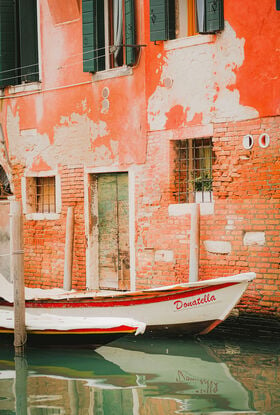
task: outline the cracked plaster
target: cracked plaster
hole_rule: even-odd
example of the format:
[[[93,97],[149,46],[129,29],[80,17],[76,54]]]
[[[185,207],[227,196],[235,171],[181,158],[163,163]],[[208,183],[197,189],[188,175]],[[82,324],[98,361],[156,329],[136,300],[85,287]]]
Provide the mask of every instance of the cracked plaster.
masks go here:
[[[257,117],[258,113],[253,107],[243,106],[239,103],[239,91],[234,86],[236,79],[236,70],[244,63],[244,48],[245,40],[237,38],[235,32],[226,21],[225,28],[222,34],[218,36],[216,42],[187,47],[168,51],[162,70],[160,82],[155,91],[148,100],[148,119],[151,130],[158,130],[166,128],[167,114],[175,105],[181,105],[186,115],[185,123],[191,122],[197,114],[203,114],[202,124],[207,124],[214,121],[219,122],[238,119],[247,119]],[[173,80],[171,89],[164,87],[164,81],[167,77]]]
[[[90,165],[94,162],[98,162],[102,164],[112,164],[112,159],[116,162],[118,147],[118,141],[111,139],[109,142],[110,146],[101,145],[93,149],[93,144],[96,139],[100,137],[104,137],[108,135],[107,124],[103,121],[95,122],[89,119],[87,114],[82,115],[74,113],[69,117],[61,117],[60,122],[54,129],[54,139],[52,144],[47,133],[43,134],[38,133],[34,135],[34,129],[25,130],[23,135],[19,128],[19,113],[14,116],[10,108],[8,108],[7,117],[8,132],[10,147],[10,154],[15,157],[18,161],[26,165],[27,168],[31,168],[35,160],[39,158],[43,160],[53,169],[59,164],[77,164],[77,160],[86,165]]]

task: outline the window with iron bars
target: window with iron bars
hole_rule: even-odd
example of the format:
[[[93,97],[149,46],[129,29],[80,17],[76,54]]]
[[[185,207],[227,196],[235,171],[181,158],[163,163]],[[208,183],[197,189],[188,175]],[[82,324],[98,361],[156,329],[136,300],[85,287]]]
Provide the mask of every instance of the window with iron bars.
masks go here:
[[[40,213],[55,213],[56,211],[55,183],[55,177],[36,177],[34,183],[36,192],[34,192],[35,198],[35,202],[34,206],[35,208],[35,212]]]
[[[175,156],[174,165],[174,195],[176,203],[211,202],[212,200],[212,167],[215,156],[213,151],[212,140],[211,138],[203,138],[199,139],[194,139],[178,140],[174,141],[174,152]]]

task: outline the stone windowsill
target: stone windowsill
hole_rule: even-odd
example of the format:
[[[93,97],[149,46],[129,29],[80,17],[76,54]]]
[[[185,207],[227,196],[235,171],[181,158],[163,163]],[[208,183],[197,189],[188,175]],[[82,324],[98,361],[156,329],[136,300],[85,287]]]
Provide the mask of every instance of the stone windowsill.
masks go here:
[[[29,213],[25,215],[26,220],[37,220],[35,221],[44,220],[57,220],[60,218],[60,214],[58,213]]]
[[[164,42],[164,46],[165,50],[172,50],[176,49],[183,48],[200,45],[202,44],[213,43],[215,40],[216,36],[211,34],[205,35],[198,35],[200,34],[192,36],[186,37],[171,40]]]
[[[168,207],[168,213],[170,217],[175,216],[177,216],[190,215],[192,211],[193,203],[180,203],[176,204],[170,204]],[[213,215],[214,213],[214,202],[211,202],[207,203],[199,203],[200,209],[200,214],[203,215]]]
[[[41,82],[32,82],[30,83],[23,83],[19,85],[11,86],[8,89],[8,94],[13,94],[29,92],[37,91],[41,91]]]
[[[95,81],[105,80],[107,79],[119,77],[124,76],[128,76],[133,74],[133,68],[129,66],[124,65],[124,66],[119,67],[106,70],[94,73],[92,76],[92,80]]]

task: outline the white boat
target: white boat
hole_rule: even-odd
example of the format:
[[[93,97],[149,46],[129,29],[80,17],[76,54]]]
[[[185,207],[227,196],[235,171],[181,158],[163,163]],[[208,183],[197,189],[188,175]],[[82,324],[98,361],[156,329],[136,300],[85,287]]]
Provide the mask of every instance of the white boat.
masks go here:
[[[209,332],[226,318],[238,302],[249,284],[255,277],[255,273],[250,272],[237,275],[190,283],[186,283],[132,292],[105,292],[91,291],[79,292],[75,291],[67,292],[60,290],[44,290],[27,288],[25,292],[26,300],[25,306],[28,313],[33,316],[40,316],[44,313],[58,317],[75,319],[98,317],[105,318],[128,318],[145,323],[148,328],[157,329],[179,329],[186,333],[199,334],[205,334]],[[11,284],[2,278],[0,282],[1,290],[0,313],[6,310],[10,310],[13,305],[13,288]]]
[[[29,344],[37,344],[52,345],[67,344],[72,345],[93,344],[98,345],[110,342],[124,335],[133,333],[136,335],[144,333],[146,326],[145,324],[129,318],[85,317],[62,316],[44,312],[35,315],[31,312],[27,311],[25,317],[27,337]],[[5,334],[8,339],[14,332],[14,314],[13,309],[9,308],[0,311],[0,334]]]

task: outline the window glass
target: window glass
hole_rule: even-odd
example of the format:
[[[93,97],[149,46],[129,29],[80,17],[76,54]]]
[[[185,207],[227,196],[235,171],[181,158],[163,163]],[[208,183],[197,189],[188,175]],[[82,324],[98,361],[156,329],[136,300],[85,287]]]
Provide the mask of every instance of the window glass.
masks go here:
[[[194,35],[198,33],[204,34],[215,33],[224,29],[223,0],[150,0],[150,40],[153,41],[180,38]]]
[[[55,177],[37,177],[35,183],[36,188],[35,191],[35,196],[36,200],[35,205],[35,211],[38,213],[55,213],[56,209],[55,196]]]
[[[41,213],[45,214],[53,213],[57,213],[56,187],[56,181],[55,176],[49,176],[45,177],[26,177],[26,214],[34,214]]]
[[[196,13],[195,0],[175,0],[176,16],[176,28],[175,32],[176,38],[179,38],[189,36],[196,34]]]
[[[174,154],[175,158],[174,163],[174,195],[176,203],[199,202],[208,202],[212,201],[212,167],[214,159],[214,155],[212,147],[212,141],[209,137],[205,139],[196,139],[178,140],[174,142]]]
[[[135,61],[135,35],[134,12],[134,0],[83,0],[83,51],[84,71],[95,72],[126,65],[133,65]]]

